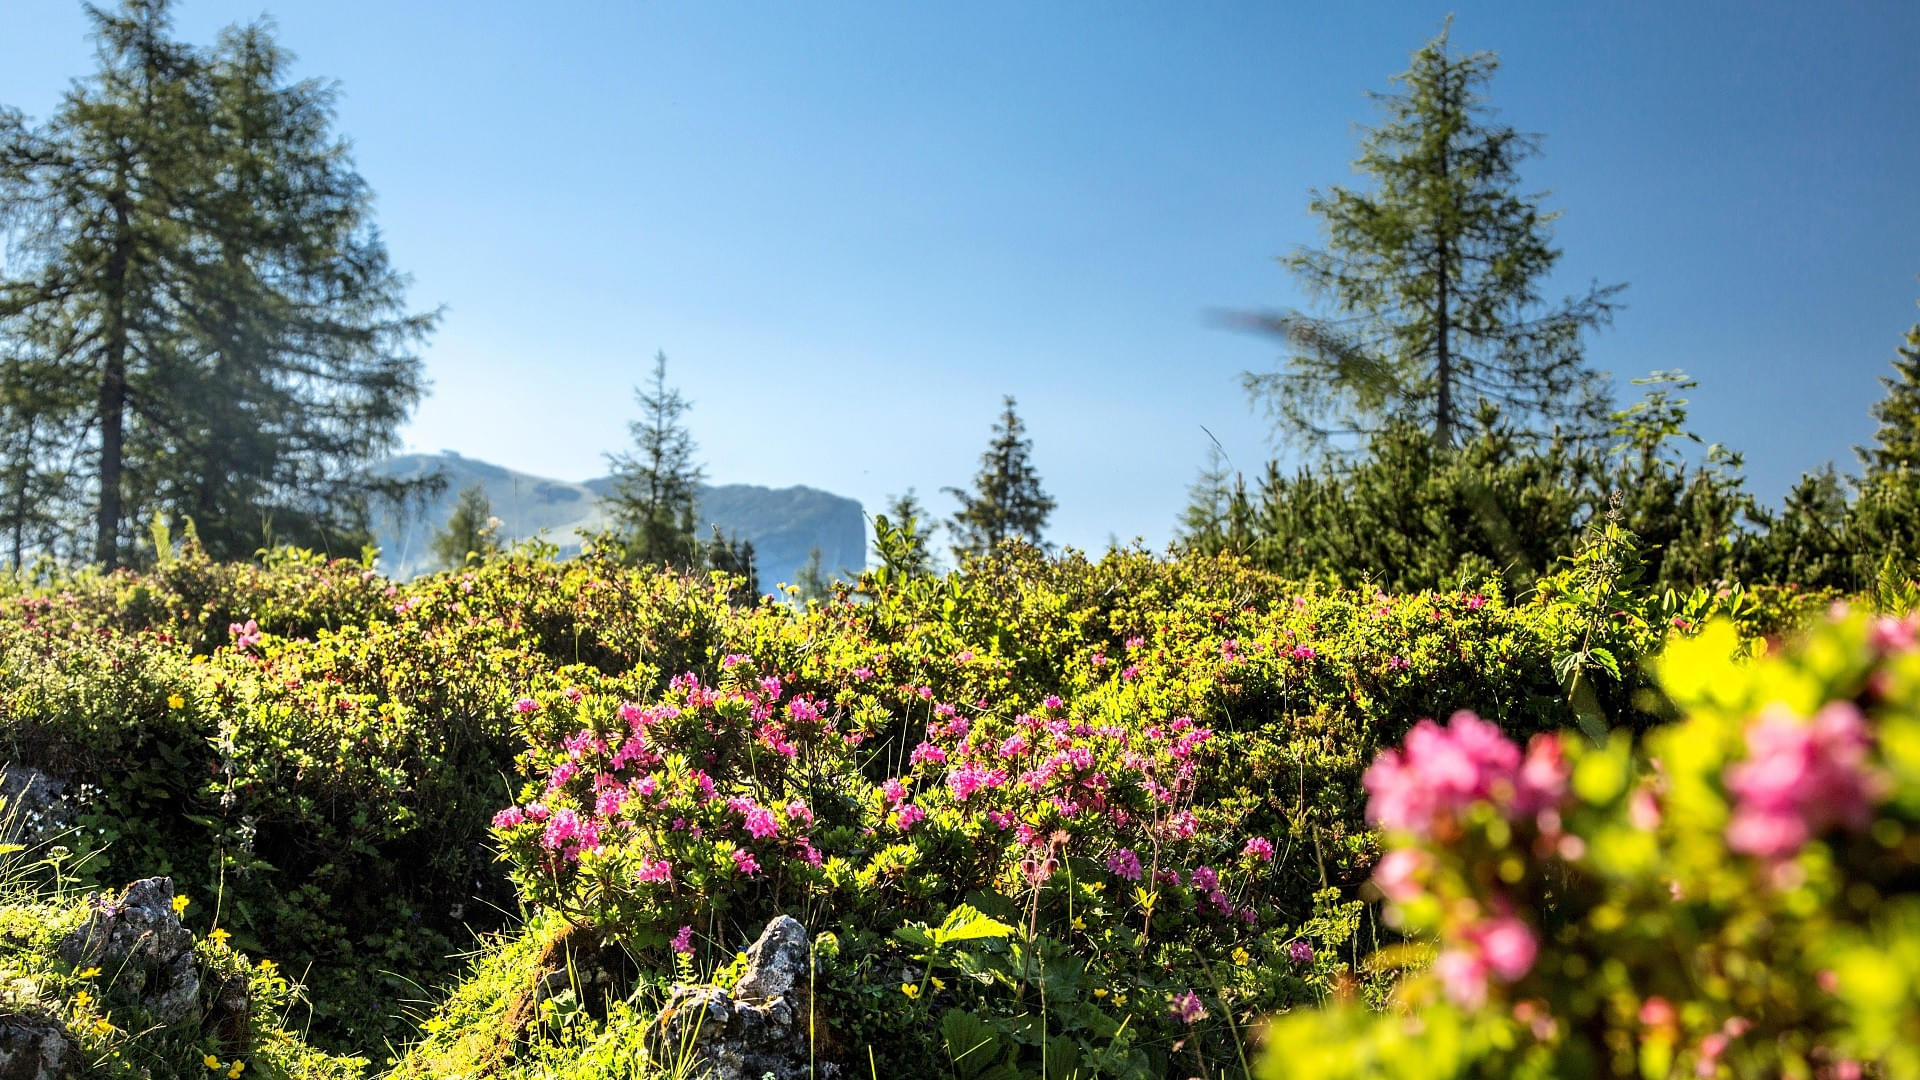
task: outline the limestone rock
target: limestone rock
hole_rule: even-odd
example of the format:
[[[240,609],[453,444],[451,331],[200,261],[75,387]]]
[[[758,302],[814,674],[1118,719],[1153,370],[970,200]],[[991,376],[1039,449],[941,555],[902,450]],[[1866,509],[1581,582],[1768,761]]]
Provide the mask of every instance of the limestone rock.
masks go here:
[[[842,1074],[841,1066],[824,1060],[818,1039],[825,1029],[812,1015],[808,975],[812,948],[803,925],[784,914],[771,921],[748,952],[748,970],[732,990],[712,986],[676,987],[654,1029],[653,1048],[658,1059],[673,1064],[690,1054],[692,1074],[718,1080],[829,1080]]]
[[[0,1080],[67,1080],[80,1074],[81,1049],[58,1019],[21,1013],[0,1013]]]
[[[182,925],[173,905],[175,890],[171,878],[154,877],[132,883],[119,900],[99,903],[86,921],[59,944],[60,958],[77,967],[98,967],[114,974],[113,984],[116,990],[127,990],[162,1023],[176,1023],[197,1013],[200,981],[192,951],[193,934]]]
[[[0,764],[0,842],[35,843],[64,833],[70,824],[71,809],[66,782],[34,768],[16,764]]]
[[[771,921],[749,950],[747,970],[733,990],[734,997],[744,1000],[768,1000],[788,995],[797,986],[806,987],[811,949],[804,925],[790,916],[780,915]]]

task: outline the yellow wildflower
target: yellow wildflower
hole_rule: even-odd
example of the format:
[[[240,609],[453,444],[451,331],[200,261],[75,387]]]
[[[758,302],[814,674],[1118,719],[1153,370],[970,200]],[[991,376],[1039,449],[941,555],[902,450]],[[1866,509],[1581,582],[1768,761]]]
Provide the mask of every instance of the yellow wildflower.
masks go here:
[[[1245,966],[1250,963],[1250,955],[1244,947],[1234,949],[1232,957],[1236,965]]]
[[[96,1034],[103,1035],[112,1034],[115,1030],[112,1024],[107,1020],[103,1018],[99,1018],[94,1021],[93,1028]]]
[[[172,903],[172,907],[176,914],[183,914],[191,902],[191,898],[183,894],[174,896]]]
[[[82,990],[74,994],[73,1003],[76,1010],[84,1010],[88,1007],[92,1000],[92,996],[87,990]]]
[[[256,965],[257,969],[263,974],[268,975],[274,974],[277,970],[277,964],[272,959],[261,959]]]
[[[185,704],[185,698],[181,695],[176,693],[169,696],[167,700],[169,708],[176,710],[182,709]]]
[[[203,1061],[206,1068],[217,1071],[223,1068],[223,1063],[214,1055],[209,1054],[204,1056]]]
[[[217,928],[209,932],[208,938],[218,944],[225,944],[230,938],[230,932],[222,928]]]
[[[240,1061],[235,1061],[227,1071],[226,1076],[231,1080],[237,1080],[244,1070],[245,1066],[244,1062]]]
[[[933,977],[930,981],[936,991],[943,991],[946,985],[943,980],[937,977]]]
[[[1083,917],[1076,916],[1072,921],[1072,928],[1076,931],[1084,932],[1086,929],[1086,924]]]
[[[920,994],[920,988],[917,984],[911,983],[901,983],[901,992],[906,996],[910,998],[917,998]]]
[[[102,973],[102,969],[96,965],[85,969],[77,973],[77,978],[87,979],[98,978]]]
[[[1108,996],[1109,990],[1104,987],[1097,987],[1092,991],[1095,998],[1104,998]]]

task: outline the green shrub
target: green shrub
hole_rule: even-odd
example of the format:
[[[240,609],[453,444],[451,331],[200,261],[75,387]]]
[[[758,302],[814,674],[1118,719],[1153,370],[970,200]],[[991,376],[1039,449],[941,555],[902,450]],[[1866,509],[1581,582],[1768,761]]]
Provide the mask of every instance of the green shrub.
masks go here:
[[[1387,914],[1424,945],[1397,954],[1425,972],[1405,981],[1384,1014],[1349,1003],[1276,1020],[1263,1077],[1644,1076],[1920,1076],[1920,723],[1920,620],[1840,615],[1785,651],[1744,644],[1727,624],[1670,648],[1660,664],[1661,683],[1685,718],[1637,741],[1622,732],[1603,746],[1548,736],[1525,755],[1469,717],[1410,735],[1405,754],[1386,754],[1368,775],[1372,817],[1387,828],[1394,848],[1375,878],[1391,902]]]

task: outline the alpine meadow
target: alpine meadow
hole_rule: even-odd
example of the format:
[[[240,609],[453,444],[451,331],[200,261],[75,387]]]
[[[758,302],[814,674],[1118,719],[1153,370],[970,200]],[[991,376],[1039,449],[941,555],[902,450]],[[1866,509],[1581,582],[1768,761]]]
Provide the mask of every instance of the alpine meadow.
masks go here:
[[[470,5],[459,12],[286,0],[277,20],[218,0],[102,0],[0,12],[0,1080],[482,1080],[1777,1078],[1920,1080],[1920,322],[1920,224],[1899,181],[1920,166],[1915,12],[1887,3],[1823,16],[1819,52],[1781,53],[1805,12],[1756,6],[1708,26],[1654,7],[1487,11],[983,10]],[[1820,107],[1782,111],[1757,73],[1786,68]],[[1635,84],[1661,81],[1665,115],[1628,116]]]

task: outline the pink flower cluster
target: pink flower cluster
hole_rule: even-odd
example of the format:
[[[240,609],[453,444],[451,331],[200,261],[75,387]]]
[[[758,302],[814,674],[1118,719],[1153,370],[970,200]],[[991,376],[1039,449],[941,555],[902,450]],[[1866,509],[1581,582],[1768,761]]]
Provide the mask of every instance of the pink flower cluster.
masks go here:
[[[236,622],[229,624],[229,632],[235,648],[244,651],[260,643],[264,636],[260,630],[256,620],[250,619],[244,624]]]
[[[1882,785],[1867,762],[1871,742],[1863,715],[1851,702],[1832,702],[1809,720],[1795,716],[1782,705],[1765,711],[1749,725],[1745,734],[1749,757],[1725,770],[1725,784],[1736,804],[1726,832],[1728,846],[1737,852],[1770,859],[1789,857],[1815,836],[1838,825],[1858,831],[1870,823],[1872,805]]]
[[[1506,983],[1517,981],[1531,969],[1538,954],[1538,942],[1533,932],[1523,921],[1511,914],[1502,914],[1478,922],[1467,928],[1436,960],[1435,969],[1449,998],[1462,1008],[1477,1009],[1486,1002],[1490,976]]]
[[[1183,1023],[1191,1025],[1207,1017],[1207,1012],[1198,996],[1191,989],[1173,997],[1170,1009],[1171,1015]]]
[[[1383,750],[1362,778],[1369,795],[1367,819],[1383,828],[1428,836],[1437,817],[1450,816],[1476,802],[1489,802],[1513,820],[1557,807],[1565,798],[1568,770],[1556,735],[1535,735],[1525,754],[1495,726],[1464,710],[1454,715],[1446,728],[1422,720],[1407,736],[1404,750]]]

